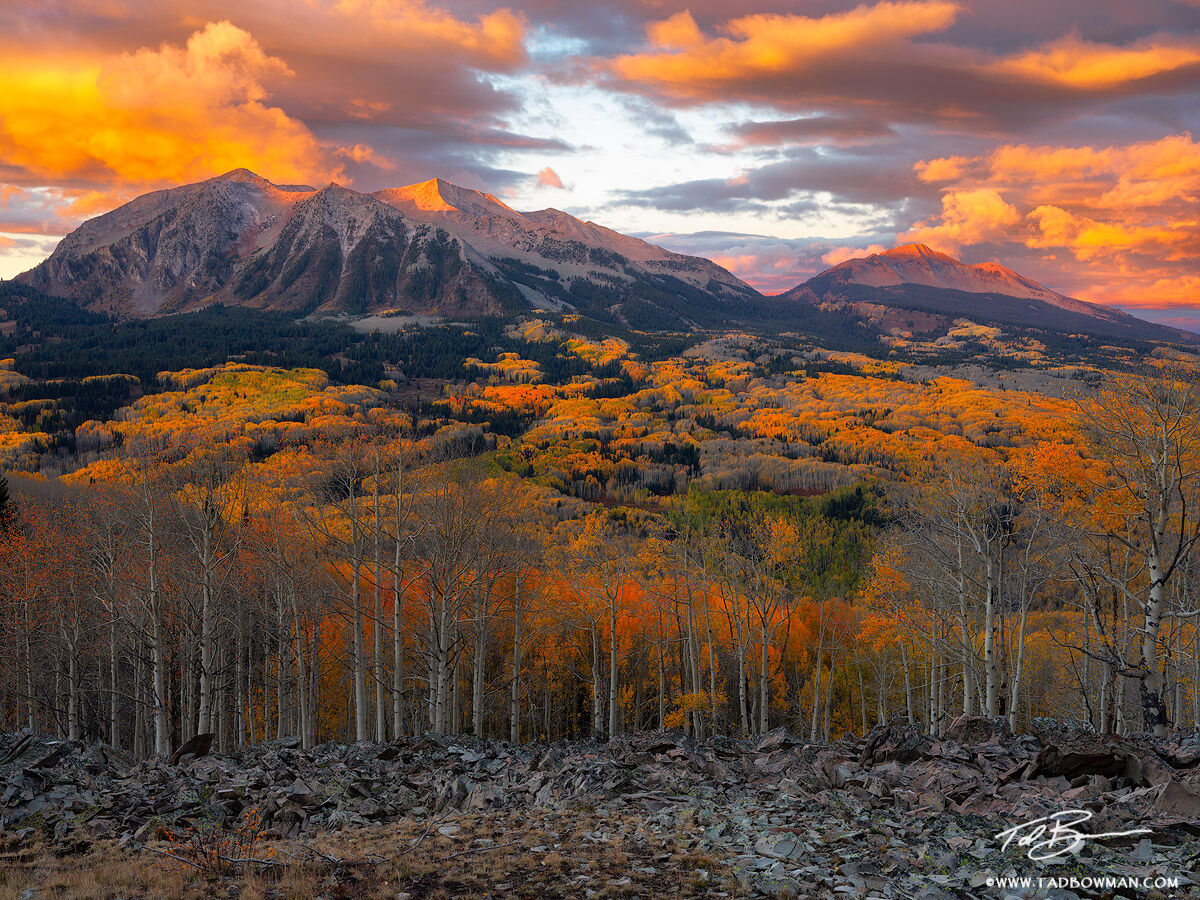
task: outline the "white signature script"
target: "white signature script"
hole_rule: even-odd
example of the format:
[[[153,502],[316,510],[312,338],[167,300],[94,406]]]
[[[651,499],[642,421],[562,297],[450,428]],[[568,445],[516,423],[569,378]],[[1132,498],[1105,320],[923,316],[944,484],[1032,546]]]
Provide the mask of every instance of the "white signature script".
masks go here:
[[[1004,840],[1002,851],[1014,842],[1021,848],[1028,848],[1026,856],[1033,861],[1046,861],[1077,852],[1089,841],[1145,834],[1151,831],[1147,828],[1092,834],[1081,832],[1076,827],[1093,818],[1093,813],[1087,810],[1063,810],[1048,816],[1014,826],[999,833],[996,838]]]

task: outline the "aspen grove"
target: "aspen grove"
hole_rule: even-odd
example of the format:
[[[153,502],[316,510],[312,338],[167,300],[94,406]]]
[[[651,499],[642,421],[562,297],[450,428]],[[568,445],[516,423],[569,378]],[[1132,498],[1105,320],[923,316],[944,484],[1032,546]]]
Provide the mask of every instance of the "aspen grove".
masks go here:
[[[1110,381],[1110,388],[1075,402],[1075,438],[1008,449],[963,443],[912,456],[903,474],[823,491],[787,493],[695,486],[651,504],[564,504],[549,491],[501,467],[472,440],[418,432],[402,417],[361,415],[263,450],[243,433],[202,430],[136,436],[73,478],[13,478],[0,504],[0,623],[6,648],[0,678],[0,725],[111,743],[141,756],[169,752],[197,733],[214,733],[220,749],[296,734],[307,748],[323,741],[382,741],[423,732],[467,733],[514,742],[607,737],[632,729],[673,728],[697,735],[756,735],[780,726],[819,741],[900,718],[939,735],[959,713],[1006,717],[1018,729],[1045,715],[1121,733],[1200,727],[1200,390],[1192,373],[1164,369]]]

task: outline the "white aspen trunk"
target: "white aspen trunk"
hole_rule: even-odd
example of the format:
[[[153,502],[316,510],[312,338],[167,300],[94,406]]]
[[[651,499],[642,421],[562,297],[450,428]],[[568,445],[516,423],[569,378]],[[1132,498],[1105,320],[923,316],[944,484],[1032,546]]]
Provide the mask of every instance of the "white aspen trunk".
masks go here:
[[[746,649],[740,642],[736,648],[739,709],[742,735],[749,736],[751,732],[751,722],[747,692]]]
[[[994,582],[993,562],[989,554],[985,562],[986,582],[984,620],[984,658],[985,680],[985,709],[987,717],[994,717],[998,714],[999,691],[999,670],[995,645],[996,611],[996,586]]]
[[[855,665],[860,695],[860,702],[862,734],[865,736],[868,730],[867,721],[867,702],[866,698],[859,651],[856,645],[855,650]],[[882,688],[879,693],[882,695]]]
[[[288,732],[288,695],[286,691],[286,665],[287,643],[283,629],[284,625],[283,607],[281,598],[279,607],[280,613],[277,622],[277,627],[275,643],[276,649],[275,669],[276,705],[276,738],[283,738]]]
[[[382,542],[383,535],[381,501],[379,485],[381,474],[380,466],[376,465],[372,494],[374,533],[372,570],[373,590],[373,651],[375,694],[375,740],[381,742],[387,739],[386,731],[388,706],[387,699],[387,686],[385,674],[384,637],[384,617],[382,587],[380,582]]]
[[[908,724],[913,724],[915,720],[914,711],[914,704],[913,689],[911,673],[911,667],[907,652],[905,643],[901,640],[900,645],[901,658],[905,687],[905,696],[907,720]],[[931,683],[930,692],[932,693],[933,688]]]
[[[708,640],[709,686],[709,694],[711,723],[714,729],[718,727],[718,714],[716,684],[717,672],[715,652],[715,643],[712,629],[710,604],[705,603],[705,612],[706,631]]]
[[[592,649],[593,721],[593,739],[600,740],[604,737],[604,725],[601,683],[602,679],[600,658],[599,635],[598,631],[594,626],[591,631]]]
[[[444,735],[452,724],[453,711],[449,708],[453,700],[451,692],[457,686],[457,679],[453,678],[451,653],[452,649],[451,636],[452,619],[450,598],[443,596],[439,613],[440,618],[438,631],[435,715],[435,732]]]
[[[242,746],[246,740],[247,730],[247,695],[243,694],[245,650],[244,646],[243,629],[239,627],[236,631],[235,646],[235,679],[234,684],[235,712],[234,725],[236,746]]]
[[[941,736],[944,724],[949,714],[949,707],[951,702],[949,681],[950,677],[950,667],[946,662],[940,645],[933,658],[933,689],[935,693],[935,701],[931,723],[931,730],[934,735]]]
[[[959,551],[959,563],[960,569],[958,589],[960,619],[963,687],[963,707],[962,711],[964,715],[973,715],[975,710],[975,688],[973,662],[972,658],[974,655],[969,626],[968,606],[965,579],[961,572],[962,556],[960,546]]]
[[[33,669],[33,663],[31,643],[30,637],[33,629],[26,623],[24,646],[25,652],[25,690],[27,713],[27,720],[30,731],[36,733],[38,724],[32,675]]]
[[[609,644],[609,709],[608,734],[610,738],[615,737],[619,732],[618,711],[619,713],[618,695],[617,636],[618,606],[622,586],[618,584],[614,598],[610,601]]]
[[[928,714],[927,732],[931,735],[935,735],[938,709],[936,671],[934,659],[931,655],[928,662],[927,673],[928,689],[926,706]]]
[[[202,574],[201,595],[199,699],[198,733],[211,733],[213,657],[214,643],[213,637],[214,619],[212,607],[212,549],[210,528],[205,520],[201,542],[201,558]],[[205,517],[209,514],[205,509]]]
[[[1200,732],[1200,626],[1193,632],[1192,673],[1192,705],[1193,727]]]
[[[80,739],[79,710],[79,681],[78,662],[75,643],[73,640],[68,646],[68,738],[73,741]]]
[[[1126,677],[1119,673],[1116,676],[1115,703],[1114,730],[1119,735],[1126,734],[1125,696]]]
[[[695,610],[695,601],[689,581],[687,595],[687,654],[690,677],[690,692],[697,693],[703,690],[703,676],[698,637],[698,626]],[[704,722],[701,710],[697,706],[692,709],[690,716],[694,734],[701,739],[705,736]]]
[[[404,670],[402,617],[403,613],[401,542],[398,522],[393,565],[393,637],[392,702],[393,738],[399,738],[405,733],[404,722],[403,689]]]
[[[1101,679],[1099,705],[1099,723],[1097,727],[1097,732],[1104,733],[1109,731],[1110,718],[1109,714],[1111,673],[1109,664],[1106,660],[1101,666]]]
[[[1023,596],[1020,613],[1017,652],[1014,676],[1012,682],[1008,716],[1010,728],[1015,734],[1020,685],[1023,677],[1023,669],[1026,644],[1026,628],[1029,599]]]
[[[109,742],[111,746],[120,748],[118,681],[119,658],[118,649],[118,629],[117,617],[114,609],[109,631]]]
[[[834,660],[831,654],[829,678],[828,677],[824,706],[823,740],[827,743],[830,739],[831,711],[833,692],[835,681],[835,675]]]
[[[666,682],[664,652],[661,639],[657,643],[657,659],[658,691],[657,695],[658,705],[658,728],[665,728],[666,708]],[[685,721],[685,732],[686,730],[686,719]]]
[[[135,758],[141,759],[147,755],[145,751],[145,718],[144,676],[145,670],[143,660],[143,653],[135,653],[135,671],[133,687],[133,695],[135,703],[134,718],[133,751]]]
[[[765,615],[761,635],[762,639],[760,647],[760,673],[759,720],[758,725],[759,733],[765,734],[769,729],[770,683],[769,660],[769,653],[771,632],[766,628]]]
[[[256,706],[254,701],[253,684],[254,671],[253,658],[253,641],[249,640],[246,645],[246,657],[244,669],[245,683],[241,688],[245,690],[246,702],[247,740],[250,745],[257,741]]]
[[[817,738],[822,679],[822,670],[824,651],[824,610],[823,605],[819,616],[818,633],[818,644],[812,696],[812,711],[809,735],[810,742],[815,742]]]
[[[1163,688],[1158,655],[1158,640],[1167,603],[1167,594],[1161,554],[1167,528],[1169,509],[1165,496],[1160,503],[1157,517],[1153,524],[1150,546],[1147,553],[1147,573],[1150,580],[1139,664],[1140,700],[1144,730],[1151,732],[1157,737],[1165,737],[1168,731],[1166,710],[1162,694]]]
[[[451,710],[451,720],[450,733],[456,734],[461,733],[461,715],[462,709],[460,693],[462,686],[461,657],[455,657],[452,673],[453,683]]]
[[[302,629],[297,597],[293,591],[291,596],[292,612],[291,630],[295,672],[295,703],[298,713],[298,728],[303,749],[310,749],[310,729],[309,725],[310,713],[308,702],[306,661],[302,637]]]
[[[152,651],[155,753],[169,755],[171,751],[166,702],[167,698],[165,644],[161,616],[156,603],[152,619]]]
[[[193,736],[192,725],[192,714],[195,710],[196,683],[198,679],[198,673],[195,669],[196,648],[195,633],[189,630],[187,642],[179,648],[182,661],[177,681],[178,699],[177,709],[178,715],[180,743],[185,742]]]
[[[520,743],[521,725],[521,710],[520,706],[521,688],[521,652],[523,613],[521,605],[521,585],[519,575],[515,581],[513,607],[514,625],[511,682],[510,715],[510,742],[515,745]]]
[[[308,688],[308,707],[310,711],[309,725],[310,729],[309,738],[310,746],[315,746],[317,742],[318,731],[320,724],[318,720],[319,706],[319,685],[317,679],[317,673],[319,672],[320,654],[319,636],[318,631],[319,625],[314,622],[309,645]]]
[[[353,671],[355,730],[355,740],[359,742],[368,740],[369,736],[368,724],[369,698],[367,682],[367,666],[365,644],[364,612],[361,593],[361,579],[362,571],[361,556],[356,547],[351,572],[353,581],[351,587],[352,621]]]
[[[488,588],[484,586],[477,591],[475,615],[475,636],[472,665],[472,726],[474,735],[479,738],[484,738],[484,719],[486,658],[488,638],[488,625],[486,620],[488,613],[488,604],[484,599],[484,593]]]

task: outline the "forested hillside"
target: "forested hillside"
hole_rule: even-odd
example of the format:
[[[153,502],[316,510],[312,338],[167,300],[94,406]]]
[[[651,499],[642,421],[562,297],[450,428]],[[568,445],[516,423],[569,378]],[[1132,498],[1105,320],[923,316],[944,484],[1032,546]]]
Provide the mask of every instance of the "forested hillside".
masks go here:
[[[340,320],[294,321],[274,313],[216,307],[189,315],[123,323],[76,311],[38,321],[40,295],[8,287],[2,442],[10,485],[4,506],[0,622],[14,649],[0,680],[3,723],[106,741],[141,755],[172,750],[193,734],[214,732],[222,749],[293,733],[306,743],[460,731],[524,742],[673,726],[697,735],[761,733],[779,725],[822,739],[901,717],[937,734],[960,712],[1005,716],[1017,728],[1048,715],[1125,732],[1190,727],[1200,720],[1196,476],[1200,416],[1193,357],[1164,348],[1138,368],[1136,350],[1088,343],[1052,348],[988,329],[964,333],[959,354],[890,347],[870,355],[824,348],[801,334],[593,334],[573,316],[418,325],[362,334]]]

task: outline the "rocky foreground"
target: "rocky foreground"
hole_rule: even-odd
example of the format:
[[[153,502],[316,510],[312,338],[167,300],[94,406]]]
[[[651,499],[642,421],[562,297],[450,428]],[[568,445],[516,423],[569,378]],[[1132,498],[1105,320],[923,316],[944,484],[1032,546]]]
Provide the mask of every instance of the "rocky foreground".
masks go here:
[[[314,896],[448,897],[773,896],[823,898],[1200,897],[1200,735],[1163,741],[1106,736],[1044,724],[1035,734],[1016,737],[989,719],[959,719],[940,741],[911,726],[881,726],[864,738],[814,746],[778,729],[753,740],[695,739],[669,732],[627,734],[609,742],[511,746],[500,742],[426,736],[389,743],[325,744],[308,751],[289,738],[252,747],[233,755],[135,761],[114,748],[12,734],[0,736],[0,868],[26,873],[16,897],[43,897],[29,874],[50,856],[148,857],[179,870],[260,878],[259,896],[297,896],[281,872],[293,863],[310,866]],[[1091,820],[1072,826],[1085,835],[1146,830],[1140,834],[1081,841],[1074,853],[1036,862],[1016,839],[1005,850],[1000,832],[1066,810],[1090,811]],[[187,849],[210,835],[241,835],[240,856],[221,857],[217,871],[204,871]],[[226,879],[199,894],[237,896],[246,887]],[[1030,878],[1029,886],[1000,885],[999,880]]]

